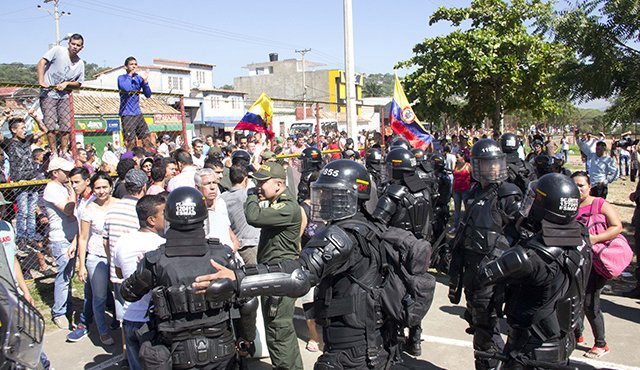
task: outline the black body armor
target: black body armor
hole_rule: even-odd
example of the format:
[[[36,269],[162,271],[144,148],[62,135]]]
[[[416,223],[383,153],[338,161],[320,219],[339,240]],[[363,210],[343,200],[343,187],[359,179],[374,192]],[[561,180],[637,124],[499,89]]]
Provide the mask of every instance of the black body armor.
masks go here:
[[[508,153],[506,157],[508,176],[506,181],[515,185],[520,189],[522,193],[525,193],[531,181],[533,181],[537,178],[535,168],[528,162],[521,160],[516,153]]]
[[[204,231],[194,231],[180,232],[169,229],[167,236],[167,243],[157,250],[146,253],[143,259],[139,262],[137,271],[124,281],[121,290],[124,300],[137,301],[148,292],[152,291],[152,301],[150,329],[156,333],[152,342],[155,346],[167,348],[167,368],[187,369],[196,367],[200,368],[212,364],[223,364],[232,361],[235,354],[235,335],[231,326],[231,313],[235,303],[228,299],[208,300],[205,295],[195,293],[191,286],[197,276],[211,273],[210,259],[230,268],[237,268],[235,262],[231,257],[231,251],[216,239],[204,240]],[[240,303],[241,325],[239,336],[252,342],[255,337],[255,326],[251,327],[250,322],[255,322],[256,308],[248,304],[244,308]],[[145,358],[141,350],[141,361],[145,362]]]

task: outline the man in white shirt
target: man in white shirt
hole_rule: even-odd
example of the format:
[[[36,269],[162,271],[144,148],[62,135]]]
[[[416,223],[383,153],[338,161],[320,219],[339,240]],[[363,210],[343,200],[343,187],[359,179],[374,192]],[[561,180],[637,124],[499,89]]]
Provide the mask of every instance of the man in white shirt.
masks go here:
[[[74,167],[73,163],[59,157],[54,157],[49,164],[48,171],[51,181],[46,185],[43,195],[44,204],[49,222],[49,244],[52,254],[56,261],[57,272],[54,287],[54,303],[52,307],[52,320],[60,328],[69,330],[69,322],[67,316],[71,311],[69,288],[71,277],[74,267],[74,259],[69,259],[67,252],[70,246],[75,243],[78,230],[78,224],[74,215],[76,200],[76,195],[69,182],[69,173]]]
[[[193,164],[198,168],[203,168],[206,157],[206,156],[203,151],[204,145],[203,141],[201,139],[197,138],[192,141],[192,151],[193,149],[192,160]]]
[[[117,246],[114,250],[113,262],[115,266],[115,272],[119,279],[126,279],[136,270],[138,262],[145,253],[156,249],[166,241],[161,236],[164,232],[164,213],[166,198],[161,195],[145,195],[136,203],[136,211],[141,229],[137,231],[122,235],[117,242]],[[143,298],[135,302],[124,302],[123,309],[123,321],[122,325],[124,332],[129,369],[140,369],[138,354],[141,344],[135,332],[143,326],[149,319],[147,312],[151,293],[147,293]]]
[[[225,200],[218,197],[218,186],[215,172],[209,168],[203,168],[197,172],[194,178],[196,187],[203,195],[205,199],[205,204],[208,209],[208,219],[205,223],[205,232],[207,238],[218,238],[221,244],[231,247],[233,251],[237,251],[239,247],[239,243],[236,236],[231,229],[231,225]]]
[[[167,187],[167,191],[171,192],[175,189],[182,186],[195,187],[195,182],[194,177],[196,173],[197,168],[193,163],[192,157],[189,152],[182,149],[178,149],[175,154],[175,158],[178,166],[178,169],[180,173],[170,180]]]
[[[162,137],[162,141],[160,145],[158,147],[158,154],[162,155],[164,158],[169,157],[170,148],[169,147],[170,136],[166,134],[165,133]]]

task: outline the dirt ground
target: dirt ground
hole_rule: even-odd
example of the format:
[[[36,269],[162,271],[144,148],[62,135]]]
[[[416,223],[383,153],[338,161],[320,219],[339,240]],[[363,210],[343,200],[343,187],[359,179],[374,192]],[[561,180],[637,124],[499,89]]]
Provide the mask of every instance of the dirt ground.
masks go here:
[[[608,186],[608,192],[607,201],[615,207],[619,214],[623,223],[623,234],[628,240],[632,248],[635,242],[634,235],[634,229],[631,223],[632,216],[635,208],[635,204],[629,200],[629,193],[634,191],[638,180],[637,178],[635,182],[631,182],[629,176],[622,176]],[[636,258],[635,256],[632,263],[621,276],[610,281],[603,291],[604,294],[619,295],[623,292],[631,289],[635,287],[636,281],[633,272],[636,266]],[[585,168],[578,155],[570,155],[568,164],[566,167],[572,171],[580,170],[584,170]]]

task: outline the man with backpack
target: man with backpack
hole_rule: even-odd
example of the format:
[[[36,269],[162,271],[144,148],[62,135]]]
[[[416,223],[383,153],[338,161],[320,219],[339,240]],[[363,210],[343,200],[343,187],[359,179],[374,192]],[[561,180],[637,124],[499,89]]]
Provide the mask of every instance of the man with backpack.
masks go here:
[[[379,199],[375,209],[372,214],[375,219],[387,225],[396,227],[412,232],[417,239],[431,240],[433,214],[431,201],[432,197],[429,184],[416,174],[416,159],[412,151],[399,147],[390,151],[385,158],[389,173],[392,178],[390,182]],[[409,327],[409,336],[404,349],[408,353],[415,356],[421,356],[421,326]]]
[[[518,187],[505,181],[508,177],[505,156],[497,142],[490,139],[481,139],[473,145],[471,152],[472,176],[479,182],[472,186],[465,208],[465,214],[458,229],[452,245],[452,258],[449,270],[449,300],[455,304],[459,303],[463,288],[467,303],[465,318],[469,323],[468,333],[473,334],[473,345],[475,350],[496,352],[502,349],[503,342],[498,329],[498,317],[500,313],[502,287],[479,285],[476,280],[477,273],[483,266],[499,257],[519,236],[514,224],[519,208],[521,193]],[[494,368],[496,363],[495,359],[476,359],[475,365],[476,369],[487,369]]]
[[[502,354],[476,352],[476,357],[489,357],[503,361],[508,369],[517,368],[555,368],[559,365],[565,365],[576,345],[574,331],[580,323],[583,316],[584,295],[591,266],[591,248],[586,228],[576,220],[580,201],[580,192],[571,179],[563,174],[551,173],[541,177],[523,199],[520,210],[523,220],[521,226],[531,232],[532,236],[506,251],[501,256],[480,269],[476,278],[480,286],[490,286],[496,283],[507,283],[505,312],[510,329],[506,345]]]
[[[512,133],[504,133],[500,138],[500,145],[503,152],[506,156],[507,170],[507,181],[517,186],[524,194],[525,193],[530,182],[536,179],[536,173],[531,163],[523,160],[518,156],[519,141],[518,137]]]
[[[311,199],[314,215],[328,222],[327,226],[315,234],[302,250],[300,258],[250,266],[234,271],[212,262],[216,273],[197,277],[193,287],[205,291],[209,300],[234,294],[243,297],[262,295],[282,295],[297,297],[304,295],[313,285],[317,285],[313,307],[315,321],[323,327],[324,352],[317,360],[315,369],[361,368],[376,369],[388,369],[394,362],[399,361],[398,332],[400,328],[415,326],[424,317],[432,302],[435,279],[426,272],[429,250],[428,242],[416,239],[409,231],[377,225],[367,211],[365,204],[371,195],[371,179],[363,165],[349,160],[337,160],[325,165],[318,179],[311,186]]]

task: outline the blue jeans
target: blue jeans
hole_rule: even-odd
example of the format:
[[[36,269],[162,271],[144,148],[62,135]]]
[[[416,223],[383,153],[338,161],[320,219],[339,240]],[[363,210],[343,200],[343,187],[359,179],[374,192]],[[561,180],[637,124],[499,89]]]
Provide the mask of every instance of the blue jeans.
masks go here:
[[[69,260],[66,253],[70,245],[69,241],[63,240],[65,241],[50,241],[49,243],[52,254],[56,261],[57,273],[55,278],[54,291],[54,303],[52,309],[52,318],[55,318],[71,312],[71,304],[70,283],[74,268],[75,259]]]
[[[109,278],[109,270],[108,261],[106,257],[88,254],[86,260],[86,266],[88,278],[88,283],[91,287],[92,297],[92,310],[98,332],[102,335],[107,334],[109,329],[105,317],[107,297],[110,293],[108,288]]]
[[[624,156],[620,156],[619,163],[619,172],[620,176],[629,176],[629,163],[630,157],[625,155]],[[625,172],[623,172],[623,171],[623,164],[624,162]]]
[[[125,338],[127,358],[130,370],[140,370],[139,352],[141,343],[139,341],[135,331],[142,327],[146,323],[142,322],[136,322],[125,320],[124,319],[122,325],[123,329]]]
[[[469,193],[470,190],[469,190],[462,192],[453,191],[454,209],[454,226],[456,229],[459,225],[461,212],[461,207],[463,202],[468,198]]]
[[[16,240],[29,240],[31,241],[36,240],[36,208],[39,195],[37,191],[32,191],[26,190],[18,193],[16,197],[17,208],[16,221]]]

